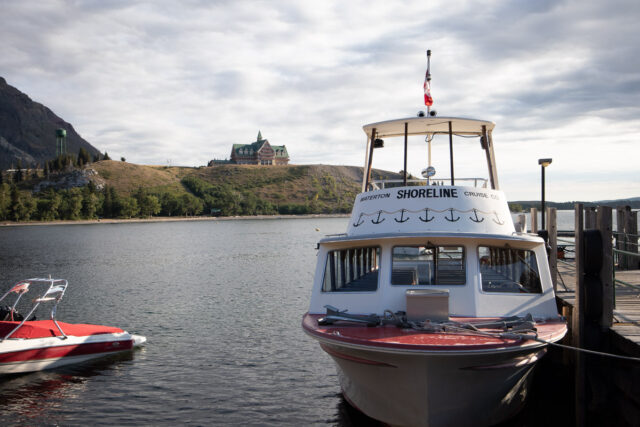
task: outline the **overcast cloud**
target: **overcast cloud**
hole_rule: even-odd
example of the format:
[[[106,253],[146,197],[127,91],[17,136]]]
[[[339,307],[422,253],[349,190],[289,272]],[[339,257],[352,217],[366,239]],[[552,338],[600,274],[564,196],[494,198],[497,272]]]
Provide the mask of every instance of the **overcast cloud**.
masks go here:
[[[422,86],[426,64],[425,49],[432,49],[432,92],[439,115],[479,118],[496,122],[494,136],[501,185],[510,199],[539,199],[539,157],[553,157],[553,164],[547,169],[548,200],[593,200],[640,196],[639,148],[640,126],[640,2],[634,1],[354,1],[80,1],[0,0],[0,76],[74,125],[79,133],[100,150],[139,164],[205,165],[210,159],[229,157],[231,144],[253,142],[259,130],[274,145],[286,144],[293,164],[323,163],[359,166],[363,164],[365,136],[360,127],[366,123],[415,115],[422,107]],[[469,144],[470,154],[462,154],[464,142],[455,151],[464,175],[486,175],[479,144]],[[398,171],[403,166],[390,147],[373,166]],[[410,171],[417,175],[426,164],[423,154],[411,157]],[[440,176],[448,176],[448,157],[433,161]],[[423,140],[411,144],[426,154]],[[435,154],[447,153],[437,146]]]

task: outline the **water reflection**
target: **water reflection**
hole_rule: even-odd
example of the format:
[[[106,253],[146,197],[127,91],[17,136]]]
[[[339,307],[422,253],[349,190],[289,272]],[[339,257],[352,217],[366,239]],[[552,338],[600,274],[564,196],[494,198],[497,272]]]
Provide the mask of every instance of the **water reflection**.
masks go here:
[[[359,427],[363,426],[380,427],[387,425],[382,423],[363,414],[363,413],[356,409],[348,403],[341,393],[338,393],[335,397],[339,399],[336,409],[336,420],[331,422],[336,426],[341,427]]]
[[[11,424],[41,424],[44,420],[48,424],[57,424],[65,421],[65,416],[59,410],[71,401],[80,398],[87,388],[87,382],[92,377],[107,375],[111,375],[119,370],[119,364],[134,360],[133,351],[120,354],[112,355],[97,360],[41,372],[9,375],[0,378],[0,415],[3,419],[7,415],[11,414]]]

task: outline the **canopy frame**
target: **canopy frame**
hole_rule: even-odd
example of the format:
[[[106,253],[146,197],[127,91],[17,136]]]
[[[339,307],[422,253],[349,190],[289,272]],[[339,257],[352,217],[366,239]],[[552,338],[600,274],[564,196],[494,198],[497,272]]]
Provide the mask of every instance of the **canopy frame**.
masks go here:
[[[455,185],[454,171],[453,140],[453,135],[468,136],[479,136],[482,148],[485,152],[491,188],[497,190],[499,189],[496,164],[492,138],[492,131],[495,126],[493,122],[465,118],[427,117],[412,117],[409,118],[373,123],[362,127],[367,136],[367,148],[365,156],[365,165],[362,186],[362,192],[367,191],[370,183],[375,140],[392,137],[404,137],[404,160],[403,181],[406,186],[407,179],[407,168],[408,146],[407,141],[409,136],[424,135],[432,137],[436,135],[449,135],[449,145],[451,180],[451,185]]]

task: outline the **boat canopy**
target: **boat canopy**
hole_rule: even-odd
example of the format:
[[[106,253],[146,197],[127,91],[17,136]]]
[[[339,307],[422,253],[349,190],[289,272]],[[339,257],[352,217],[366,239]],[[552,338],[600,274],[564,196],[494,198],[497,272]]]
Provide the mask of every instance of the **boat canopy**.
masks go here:
[[[375,128],[376,138],[405,136],[405,124],[407,124],[407,135],[449,134],[449,125],[451,122],[451,127],[454,134],[467,135],[474,135],[483,136],[483,129],[490,133],[496,125],[493,122],[480,120],[461,118],[447,117],[411,117],[403,119],[398,119],[368,124],[362,128],[370,139],[372,132]]]
[[[430,135],[442,134],[449,135],[449,149],[451,178],[451,185],[454,186],[453,135],[479,137],[482,148],[485,152],[491,186],[494,190],[499,190],[492,139],[492,131],[495,126],[494,122],[488,121],[453,117],[417,116],[368,124],[362,127],[367,136],[367,147],[364,167],[366,172],[363,176],[362,190],[363,194],[370,189],[371,172],[374,148],[384,146],[377,141],[387,137],[399,137],[404,136],[404,172],[403,185],[407,186],[407,160],[408,152],[407,141],[409,136],[416,135],[427,135],[430,144]],[[429,164],[430,162],[430,145],[429,146]]]

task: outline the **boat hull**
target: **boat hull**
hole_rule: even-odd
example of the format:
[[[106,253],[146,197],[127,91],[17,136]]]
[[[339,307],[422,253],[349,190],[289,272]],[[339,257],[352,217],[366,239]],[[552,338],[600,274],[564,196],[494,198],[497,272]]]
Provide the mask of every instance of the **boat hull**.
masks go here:
[[[322,348],[332,357],[336,364],[340,383],[344,396],[352,405],[371,417],[391,425],[414,426],[428,426],[493,425],[511,417],[520,410],[526,399],[529,382],[536,361],[545,351],[539,348],[516,352],[467,355],[405,355],[382,353],[376,350],[360,350],[329,344],[322,344]]]
[[[317,315],[306,315],[303,321],[303,330],[320,342],[320,346],[336,363],[340,383],[344,396],[352,405],[371,417],[390,425],[413,426],[452,426],[469,425],[480,426],[497,424],[515,415],[524,404],[535,364],[546,353],[546,344],[534,341],[489,338],[470,335],[426,333],[393,327],[339,326],[318,326]],[[557,341],[566,334],[566,325],[559,321],[540,325],[538,329],[546,340]]]
[[[24,373],[56,368],[67,365],[85,362],[94,359],[132,350],[136,346],[141,344],[145,341],[144,337],[140,337],[124,332],[122,333],[104,334],[80,337],[70,336],[64,339],[56,337],[29,339],[7,339],[0,343],[0,375]]]

